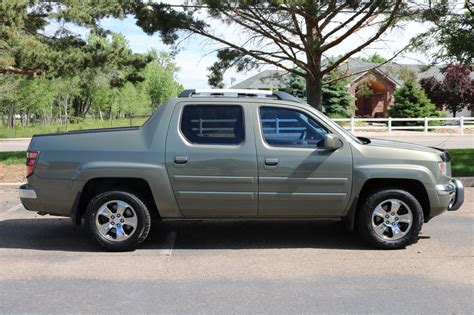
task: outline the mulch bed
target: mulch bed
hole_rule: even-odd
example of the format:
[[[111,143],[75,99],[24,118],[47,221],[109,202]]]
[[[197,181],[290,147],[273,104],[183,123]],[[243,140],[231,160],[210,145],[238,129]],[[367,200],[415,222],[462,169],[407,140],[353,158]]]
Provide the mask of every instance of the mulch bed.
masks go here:
[[[0,183],[20,183],[25,182],[25,165],[21,164],[16,164],[8,165],[0,163]]]

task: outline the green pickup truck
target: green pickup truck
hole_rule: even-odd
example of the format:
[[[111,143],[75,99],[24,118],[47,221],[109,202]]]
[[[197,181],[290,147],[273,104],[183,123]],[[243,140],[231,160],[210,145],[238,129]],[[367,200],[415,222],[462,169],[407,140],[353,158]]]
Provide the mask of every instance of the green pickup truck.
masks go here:
[[[178,97],[168,101],[141,127],[102,129],[33,136],[27,154],[27,184],[20,187],[20,197],[25,208],[39,213],[71,217],[75,226],[84,222],[93,239],[104,249],[116,251],[133,250],[145,240],[150,230],[152,218],[167,220],[212,219],[249,220],[282,219],[318,219],[341,220],[351,229],[357,230],[364,239],[377,248],[401,248],[416,242],[423,223],[447,210],[458,210],[464,201],[464,190],[461,182],[451,177],[450,155],[447,151],[401,142],[376,140],[356,137],[310,106],[283,92],[252,90],[186,90]]]

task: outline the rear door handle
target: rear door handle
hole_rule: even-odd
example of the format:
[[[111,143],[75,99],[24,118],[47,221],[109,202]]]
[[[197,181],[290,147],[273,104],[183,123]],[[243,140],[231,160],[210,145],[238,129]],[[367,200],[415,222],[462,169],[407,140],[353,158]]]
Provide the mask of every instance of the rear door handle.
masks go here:
[[[265,166],[268,168],[275,168],[278,164],[278,158],[265,158]]]
[[[183,165],[187,163],[188,161],[188,157],[186,156],[175,156],[174,163],[178,165]]]

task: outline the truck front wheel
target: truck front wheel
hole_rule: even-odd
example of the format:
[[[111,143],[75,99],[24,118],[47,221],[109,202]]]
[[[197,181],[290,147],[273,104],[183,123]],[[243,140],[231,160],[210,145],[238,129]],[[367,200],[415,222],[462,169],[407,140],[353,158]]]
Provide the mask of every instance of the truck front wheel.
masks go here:
[[[86,212],[85,220],[87,229],[95,241],[104,249],[112,251],[128,251],[136,249],[146,238],[149,232],[151,223],[150,214],[145,204],[135,195],[131,193],[122,191],[109,191],[96,195],[89,203]]]
[[[417,199],[407,191],[396,189],[386,189],[369,194],[360,206],[357,213],[357,228],[361,236],[371,244],[377,248],[390,249],[396,249],[403,248],[417,241],[423,222],[423,211],[421,206]]]

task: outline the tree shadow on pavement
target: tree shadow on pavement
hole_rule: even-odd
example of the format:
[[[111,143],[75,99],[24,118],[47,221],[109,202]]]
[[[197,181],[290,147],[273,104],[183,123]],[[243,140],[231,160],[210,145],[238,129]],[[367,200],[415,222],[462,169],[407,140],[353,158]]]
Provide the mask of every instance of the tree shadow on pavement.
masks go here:
[[[351,233],[345,230],[344,225],[340,222],[306,221],[185,221],[181,222],[155,222],[147,239],[139,249],[167,249],[170,245],[170,235],[175,235],[174,249],[206,250],[219,249],[234,249],[299,248],[358,249],[370,249],[359,238],[356,233]],[[94,252],[101,251],[88,236],[85,230],[82,226],[74,230],[70,219],[65,218],[43,218],[39,219],[13,219],[0,221],[0,248],[11,248],[53,251]]]

